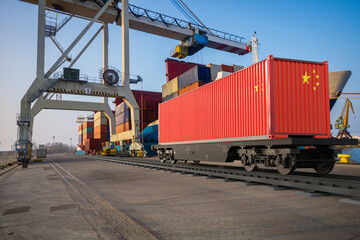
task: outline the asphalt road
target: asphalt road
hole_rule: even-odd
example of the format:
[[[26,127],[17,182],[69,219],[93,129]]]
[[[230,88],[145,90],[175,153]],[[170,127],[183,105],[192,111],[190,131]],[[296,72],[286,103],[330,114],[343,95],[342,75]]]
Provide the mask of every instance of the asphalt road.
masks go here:
[[[296,190],[276,190],[260,185],[244,185],[237,182],[227,182],[217,179],[211,179],[117,164],[71,155],[55,154],[48,156],[48,160],[38,163],[31,163],[28,169],[17,168],[0,177],[0,239],[166,239],[287,239],[349,239],[360,239],[360,205],[343,202],[342,197],[329,195],[312,197]],[[337,166],[338,173],[353,172],[358,168]]]
[[[90,199],[95,195],[100,197],[102,202],[108,206],[96,206],[101,214],[108,218],[105,212],[112,208],[119,210],[140,226],[154,236],[160,239],[360,239],[360,205],[350,204],[339,201],[342,197],[334,196],[325,196],[311,197],[295,190],[272,190],[261,185],[245,186],[236,182],[225,182],[220,180],[197,177],[127,166],[68,155],[50,155],[50,163],[63,174],[75,179],[78,184],[72,184],[75,188],[86,186],[88,193],[82,195]],[[124,223],[108,220],[119,233],[124,229],[116,224]]]

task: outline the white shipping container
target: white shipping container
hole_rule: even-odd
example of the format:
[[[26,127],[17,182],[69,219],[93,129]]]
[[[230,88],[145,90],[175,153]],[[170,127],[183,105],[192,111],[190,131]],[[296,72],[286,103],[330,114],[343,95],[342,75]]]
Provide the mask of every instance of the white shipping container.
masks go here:
[[[220,65],[212,64],[207,64],[209,65],[205,65],[210,68],[211,80],[212,81],[214,81],[216,79],[217,75],[218,72],[222,71],[222,67]]]
[[[217,80],[227,76],[233,73],[222,71],[221,71],[217,73],[217,76],[215,80]]]

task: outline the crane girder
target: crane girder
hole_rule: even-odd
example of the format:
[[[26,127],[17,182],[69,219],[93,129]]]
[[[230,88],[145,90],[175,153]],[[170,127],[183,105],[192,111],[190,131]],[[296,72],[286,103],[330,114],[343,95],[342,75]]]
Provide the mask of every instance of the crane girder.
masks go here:
[[[172,23],[160,20],[163,18],[155,19],[145,14],[141,15],[134,12],[130,11],[129,18],[129,27],[132,29],[164,37],[181,41],[188,38],[194,34],[194,30],[192,29],[190,23],[189,28],[185,26],[178,24],[180,20],[183,24],[184,21],[164,15],[160,15],[166,18],[171,19]],[[93,18],[99,10],[99,6],[95,2],[91,1],[82,2],[78,0],[46,0],[46,7],[52,10],[61,12],[83,18]],[[242,55],[247,53],[246,44],[241,42],[244,38],[211,29],[216,35],[207,34],[208,39],[208,43],[206,47],[237,54]],[[99,19],[99,21],[112,24],[114,23],[121,26],[121,17],[119,17],[119,12],[114,8],[108,8]],[[22,0],[20,1],[37,4],[38,0]],[[135,10],[140,9],[145,12],[147,10],[134,6],[132,6]],[[148,12],[155,13],[150,11]]]

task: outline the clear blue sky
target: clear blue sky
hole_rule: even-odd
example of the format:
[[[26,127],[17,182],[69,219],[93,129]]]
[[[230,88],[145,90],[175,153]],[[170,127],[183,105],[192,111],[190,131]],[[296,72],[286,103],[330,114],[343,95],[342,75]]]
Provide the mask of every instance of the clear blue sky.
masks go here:
[[[343,92],[360,92],[360,51],[357,45],[360,38],[360,1],[309,1],[273,1],[259,0],[255,2],[235,0],[200,0],[194,1],[184,0],[188,5],[207,26],[251,39],[251,35],[256,31],[260,42],[260,59],[270,54],[279,57],[321,61],[328,60],[330,71],[351,70],[353,75]],[[16,139],[17,128],[15,120],[20,107],[20,100],[35,77],[37,26],[37,6],[14,0],[0,2],[0,48],[1,52],[0,65],[0,108],[1,112],[0,125],[0,150],[7,150]],[[161,92],[161,86],[165,81],[165,60],[178,42],[176,41],[132,30],[130,35],[131,73],[142,76],[144,83],[134,88]],[[57,141],[69,143],[71,137],[73,143],[77,143],[77,131],[76,116],[84,113],[64,111],[43,110],[35,119],[34,140],[39,143],[51,142],[54,135]],[[210,49],[204,49],[199,53],[185,60],[206,64],[210,63],[221,64],[234,64],[247,66],[252,63],[251,55],[239,56]],[[96,77],[102,64],[102,40],[100,35],[74,67],[81,69],[81,73]],[[186,20],[168,0],[147,1],[143,0],[129,0],[132,4]],[[110,26],[110,65],[121,69],[121,28],[117,26]],[[73,40],[86,24],[84,20],[73,20],[59,32],[57,37],[65,48]],[[46,68],[50,67],[60,54],[48,38],[46,44]],[[360,134],[360,122],[356,119],[360,117],[360,100],[353,100],[357,118],[350,117],[351,132]],[[335,109],[331,112],[332,120],[339,115],[343,101],[339,101]],[[95,25],[87,35],[87,39],[98,29],[99,25]],[[89,98],[64,96],[63,99],[89,99]],[[85,43],[81,42],[80,47],[74,48],[73,57]],[[90,98],[91,102],[101,100]]]

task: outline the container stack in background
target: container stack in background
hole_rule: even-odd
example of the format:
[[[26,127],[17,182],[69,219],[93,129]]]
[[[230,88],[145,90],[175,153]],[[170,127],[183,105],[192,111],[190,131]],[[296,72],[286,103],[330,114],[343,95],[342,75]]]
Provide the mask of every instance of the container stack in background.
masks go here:
[[[80,126],[79,124],[78,133],[78,143],[79,147],[83,150],[83,124],[81,124]]]
[[[83,145],[85,145],[85,141],[88,139],[92,139],[94,137],[93,130],[94,122],[92,121],[88,121],[82,124],[83,128],[82,130],[83,134]]]
[[[136,90],[132,90],[133,93],[139,107],[140,121],[140,132],[150,123],[158,119],[158,106],[162,101],[162,97],[161,93],[157,92],[141,91]],[[121,133],[125,131],[131,130],[131,115],[129,106],[124,102],[122,98],[117,98],[115,101],[116,108],[115,106],[116,129],[116,133]]]
[[[108,141],[110,136],[109,129],[109,121],[105,114],[102,112],[96,112],[94,116],[94,139],[100,139],[102,143],[103,142]]]
[[[212,81],[219,79],[228,75],[234,72],[241,70],[244,67],[235,65],[232,66],[228,65],[223,65],[209,64],[206,66],[194,63],[175,60],[173,59],[165,59],[166,67],[166,71],[167,83],[162,86],[162,98],[164,102],[173,98],[181,95],[198,88]]]

